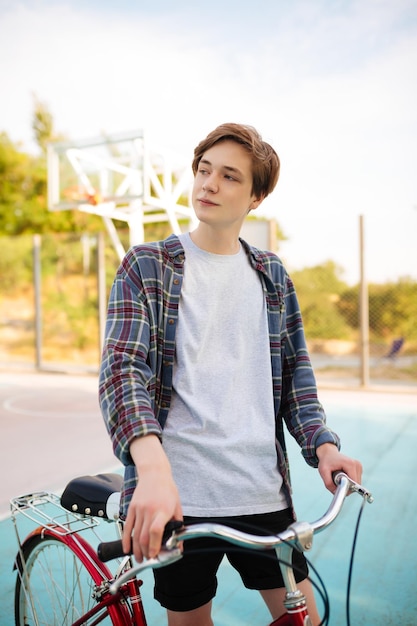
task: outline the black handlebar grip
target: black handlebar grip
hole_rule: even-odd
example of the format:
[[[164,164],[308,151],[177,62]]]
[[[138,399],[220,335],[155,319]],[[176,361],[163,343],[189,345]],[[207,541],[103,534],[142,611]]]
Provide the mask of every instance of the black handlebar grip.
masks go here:
[[[336,486],[339,484],[340,480],[339,476],[340,477],[345,475],[345,473],[341,470],[337,470],[332,472],[332,477],[333,481]]]
[[[118,558],[125,556],[122,546],[122,541],[120,540],[116,540],[108,542],[100,543],[97,548],[97,553],[98,557],[102,562],[106,562],[113,559]]]
[[[162,540],[162,544],[165,544],[166,542],[173,533],[174,531],[179,530],[183,528],[184,524],[182,520],[170,520],[166,525],[164,531]]]
[[[112,541],[100,543],[97,548],[97,553],[98,557],[103,563],[113,559],[125,556],[122,547],[122,542],[120,539]],[[172,520],[166,524],[163,535],[162,543],[164,544],[175,530],[180,530],[183,526],[183,521],[176,520]]]

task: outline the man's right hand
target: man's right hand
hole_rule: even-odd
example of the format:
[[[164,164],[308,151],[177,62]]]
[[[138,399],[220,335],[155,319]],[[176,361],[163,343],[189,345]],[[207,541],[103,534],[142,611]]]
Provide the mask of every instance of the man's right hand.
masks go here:
[[[133,552],[135,559],[140,563],[144,558],[153,558],[159,553],[165,526],[172,519],[182,520],[182,510],[177,488],[173,479],[170,465],[158,437],[154,435],[147,436],[135,439],[130,446],[130,452],[136,466],[138,475],[138,483],[132,497],[128,510],[123,532],[123,548],[125,553]]]

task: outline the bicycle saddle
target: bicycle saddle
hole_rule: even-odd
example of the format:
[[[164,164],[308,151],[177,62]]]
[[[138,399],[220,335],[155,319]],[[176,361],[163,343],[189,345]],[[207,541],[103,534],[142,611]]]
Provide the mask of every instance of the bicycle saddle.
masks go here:
[[[74,478],[68,483],[61,496],[61,505],[69,511],[83,515],[97,516],[104,519],[113,520],[118,519],[119,513],[120,492],[122,488],[123,478],[121,475],[113,473],[105,473],[107,474],[89,475]]]

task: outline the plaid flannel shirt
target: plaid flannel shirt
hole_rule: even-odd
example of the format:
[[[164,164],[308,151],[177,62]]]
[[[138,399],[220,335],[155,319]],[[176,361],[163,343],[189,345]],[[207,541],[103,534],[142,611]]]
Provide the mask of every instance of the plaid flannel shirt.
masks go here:
[[[136,471],[128,448],[134,438],[153,433],[162,439],[163,429],[169,410],[171,395],[175,348],[175,335],[185,258],[184,251],[178,237],[172,235],[163,241],[138,245],[128,251],[117,272],[110,295],[99,383],[99,397],[101,409],[117,457],[125,467],[125,480],[121,508],[124,516],[137,480]],[[317,468],[316,447],[327,442],[340,446],[339,437],[326,426],[326,417],[317,396],[317,388],[306,345],[301,316],[293,284],[279,258],[273,253],[259,250],[240,240],[261,280],[267,305],[276,425],[276,446],[279,466],[288,498],[291,503],[290,476],[284,436],[284,424],[297,441],[308,464]]]

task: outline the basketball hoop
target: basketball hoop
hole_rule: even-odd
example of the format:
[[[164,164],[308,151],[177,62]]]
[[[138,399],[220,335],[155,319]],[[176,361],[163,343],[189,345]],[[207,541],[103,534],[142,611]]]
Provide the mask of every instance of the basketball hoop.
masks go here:
[[[112,220],[124,221],[129,226],[131,245],[144,241],[144,223],[168,222],[176,235],[181,232],[179,220],[184,219],[194,223],[195,215],[190,205],[189,198],[192,178],[190,165],[173,158],[168,152],[148,145],[141,130],[121,135],[108,136],[84,141],[64,143],[53,143],[48,146],[48,207],[50,211],[67,210],[79,210],[101,216],[120,256],[125,253]]]

